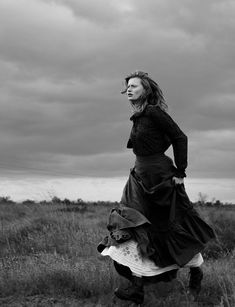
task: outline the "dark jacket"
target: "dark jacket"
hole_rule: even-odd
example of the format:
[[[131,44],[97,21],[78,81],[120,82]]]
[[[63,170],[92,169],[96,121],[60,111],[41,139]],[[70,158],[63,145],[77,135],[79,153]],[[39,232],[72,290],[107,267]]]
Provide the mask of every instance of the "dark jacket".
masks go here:
[[[177,170],[175,175],[178,177],[186,177],[185,170],[187,166],[187,137],[182,131],[179,127],[170,116],[159,107],[151,105],[147,105],[145,109],[141,112],[136,113],[129,119],[133,121],[133,126],[131,132],[130,137],[127,144],[127,148],[133,148],[133,152],[138,156],[147,156],[165,152],[171,144],[173,147],[174,159]]]

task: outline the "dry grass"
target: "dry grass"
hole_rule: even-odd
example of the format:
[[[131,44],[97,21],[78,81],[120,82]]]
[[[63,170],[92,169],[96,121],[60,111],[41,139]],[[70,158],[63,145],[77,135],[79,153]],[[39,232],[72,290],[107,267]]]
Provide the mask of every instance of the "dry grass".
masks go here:
[[[7,306],[116,306],[129,306],[131,304],[113,300],[112,292],[116,285],[120,282],[120,278],[113,269],[112,263],[109,259],[100,257],[96,250],[96,245],[106,232],[105,226],[108,213],[111,207],[103,205],[95,206],[91,204],[84,210],[80,211],[73,207],[62,204],[44,205],[0,204],[0,306]],[[205,276],[198,306],[235,306],[235,284],[234,251],[235,210],[212,209],[203,209],[201,213],[214,225],[218,234],[219,240],[211,245],[205,252],[208,259],[204,265]],[[147,293],[144,306],[195,306],[185,292],[188,281],[188,272],[185,268],[179,272],[178,280],[176,283],[150,286],[146,288]]]

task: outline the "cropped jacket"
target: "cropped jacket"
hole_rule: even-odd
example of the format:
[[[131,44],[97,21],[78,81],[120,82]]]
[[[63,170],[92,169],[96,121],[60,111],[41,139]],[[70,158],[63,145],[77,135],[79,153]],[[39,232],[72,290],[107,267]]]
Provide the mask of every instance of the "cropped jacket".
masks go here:
[[[127,145],[127,148],[132,148],[135,155],[140,156],[145,156],[163,153],[172,145],[173,146],[174,160],[176,168],[176,177],[186,177],[185,171],[187,166],[187,143],[188,145],[187,137],[172,118],[171,118],[169,114],[162,110],[160,107],[152,105],[147,105],[143,111],[134,113],[130,118],[133,122],[133,124],[130,135]]]

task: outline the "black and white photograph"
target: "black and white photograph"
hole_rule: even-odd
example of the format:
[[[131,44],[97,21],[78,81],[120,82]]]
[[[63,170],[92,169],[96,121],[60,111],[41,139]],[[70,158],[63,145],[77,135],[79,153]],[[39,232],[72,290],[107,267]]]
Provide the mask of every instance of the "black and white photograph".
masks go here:
[[[231,0],[154,0],[0,0],[0,261],[0,306],[11,307],[73,307],[77,306],[94,307],[174,307],[230,307],[235,306],[235,60],[235,2]]]

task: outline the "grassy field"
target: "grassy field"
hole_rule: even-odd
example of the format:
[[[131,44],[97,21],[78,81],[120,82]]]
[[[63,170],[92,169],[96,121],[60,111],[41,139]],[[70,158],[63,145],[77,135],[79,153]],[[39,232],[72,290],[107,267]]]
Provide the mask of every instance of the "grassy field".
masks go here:
[[[123,279],[117,275],[110,259],[100,256],[96,250],[97,244],[106,233],[106,218],[113,204],[89,204],[85,205],[56,203],[38,204],[11,204],[2,202],[0,206],[0,306],[82,306],[134,306],[127,302],[123,302],[113,297],[113,290]],[[161,283],[147,286],[144,306],[235,306],[235,214],[235,208],[200,208],[199,209],[206,220],[214,226],[218,236],[218,240],[210,243],[204,252],[205,262],[203,266],[204,273],[203,286],[199,299],[197,303],[191,301],[187,294],[188,274],[188,269],[180,269],[177,280],[171,283]]]

